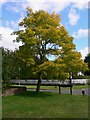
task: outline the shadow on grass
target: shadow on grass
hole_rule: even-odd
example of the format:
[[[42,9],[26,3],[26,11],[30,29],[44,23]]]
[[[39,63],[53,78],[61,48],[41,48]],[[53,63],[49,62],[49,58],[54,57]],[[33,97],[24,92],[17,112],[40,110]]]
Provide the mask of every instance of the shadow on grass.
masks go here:
[[[47,92],[41,92],[31,91],[27,91],[25,92],[20,94],[14,95],[16,96],[29,97],[35,97],[38,98],[36,97],[42,98],[49,97],[53,95],[54,94],[51,94]]]

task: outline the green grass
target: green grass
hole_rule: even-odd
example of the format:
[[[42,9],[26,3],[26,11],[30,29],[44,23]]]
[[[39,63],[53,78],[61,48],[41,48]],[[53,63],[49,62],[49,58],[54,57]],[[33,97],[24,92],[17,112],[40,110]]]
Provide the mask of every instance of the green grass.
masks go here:
[[[74,84],[73,89],[79,89],[86,88],[90,88],[90,85],[75,85]]]
[[[27,92],[17,95],[5,97],[3,97],[2,106],[3,104],[3,118],[87,118],[88,116],[88,96],[76,95],[71,95],[63,94],[42,92],[38,93],[31,91],[27,91]]]
[[[90,85],[74,85],[73,88],[73,90],[79,89],[90,88]],[[60,88],[53,86],[41,86],[40,89],[46,89],[44,90],[48,89],[53,90],[58,90]],[[32,85],[28,85],[26,86],[27,88],[36,89],[36,86]],[[61,87],[61,90],[66,90],[70,88],[67,87]],[[17,85],[16,84],[16,86],[17,86]],[[22,86],[22,85],[21,84],[21,86]]]

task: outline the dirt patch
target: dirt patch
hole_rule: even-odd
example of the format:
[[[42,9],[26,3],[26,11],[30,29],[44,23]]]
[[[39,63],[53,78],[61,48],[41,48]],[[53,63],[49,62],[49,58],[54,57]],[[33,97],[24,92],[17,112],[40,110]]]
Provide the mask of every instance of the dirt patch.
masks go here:
[[[12,87],[14,88],[10,88],[3,92],[2,96],[8,96],[17,94],[22,93],[26,91],[26,87]]]

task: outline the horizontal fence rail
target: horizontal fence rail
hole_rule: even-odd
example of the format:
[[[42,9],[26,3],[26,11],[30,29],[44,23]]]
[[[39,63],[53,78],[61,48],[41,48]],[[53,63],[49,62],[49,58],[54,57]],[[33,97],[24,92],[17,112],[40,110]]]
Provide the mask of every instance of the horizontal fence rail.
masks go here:
[[[58,86],[59,88],[59,92],[61,95],[61,91],[60,87],[70,87],[70,93],[72,96],[72,89],[73,85],[72,84],[67,82],[68,83],[64,83],[57,80],[51,81],[53,80],[42,80],[41,82],[41,86]],[[13,84],[26,85],[37,85],[38,81],[39,80],[11,80],[10,82]]]
[[[28,84],[37,84],[38,82],[38,80],[10,80],[10,83],[15,83]],[[70,82],[66,81],[68,82],[62,82],[57,80],[51,81],[53,80],[43,80],[42,79],[41,84],[58,84],[56,85],[61,84],[68,84]]]
[[[64,81],[54,80],[43,80],[42,79],[41,84],[45,84],[49,85],[50,84],[54,85],[55,84],[56,85],[61,84],[62,85],[63,84],[67,84],[65,85],[69,84],[69,80]],[[31,79],[29,80],[10,80],[10,83],[15,84],[13,83],[20,84],[28,84],[26,85],[31,84],[37,84],[38,82],[38,80],[35,80]],[[87,84],[88,82],[88,80],[86,79],[72,79],[72,84]]]

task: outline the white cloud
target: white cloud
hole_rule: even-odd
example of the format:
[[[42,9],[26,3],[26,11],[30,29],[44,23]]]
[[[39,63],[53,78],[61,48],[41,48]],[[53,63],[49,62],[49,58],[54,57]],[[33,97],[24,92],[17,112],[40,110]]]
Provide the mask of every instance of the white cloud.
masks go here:
[[[77,39],[80,38],[84,37],[88,37],[88,29],[80,29],[76,32],[74,32],[72,36]]]
[[[69,17],[69,21],[72,26],[77,25],[78,20],[80,19],[80,15],[76,13],[76,10],[75,9],[71,9],[69,12],[68,17]]]
[[[86,1],[80,0],[79,1],[78,3],[78,0],[69,0],[65,1],[67,0],[60,1],[62,0],[55,1],[57,0],[47,0],[49,1],[45,0],[25,0],[25,3],[24,0],[22,0],[22,2],[19,1],[21,0],[16,1],[16,0],[0,0],[4,2],[10,1],[8,2],[13,2],[13,1],[16,3],[14,4],[9,5],[8,4],[7,9],[11,11],[12,9],[12,11],[22,14],[25,10],[26,12],[26,7],[29,6],[35,11],[37,10],[37,11],[41,9],[45,10],[46,11],[52,11],[59,12],[63,10],[68,7],[72,3],[71,9],[72,8],[75,10],[71,10],[69,14],[70,24],[72,25],[76,25],[79,18],[79,15],[76,13],[75,8],[82,9],[87,8],[88,6],[88,1],[90,0],[84,0]],[[74,18],[75,16],[75,20]]]
[[[7,1],[5,0],[0,0],[0,2],[4,3],[5,2]]]
[[[86,0],[82,2],[75,2],[73,6],[74,8],[83,9],[87,9],[88,7],[88,0],[86,2]]]
[[[47,4],[46,5],[45,0],[41,0],[43,1],[39,0],[35,1],[37,0],[30,1],[32,0],[28,0],[28,4],[34,11],[38,11],[38,10],[42,9],[47,11],[49,9],[49,5],[51,4]]]
[[[6,20],[5,25],[7,28],[16,29],[18,28],[18,22],[16,21],[7,21]]]
[[[71,3],[70,0],[67,0],[67,1],[65,0],[62,1],[61,0],[56,1],[56,0],[48,0],[47,2],[46,0],[37,0],[37,1],[36,0],[27,0],[30,6],[34,11],[42,9],[47,11],[50,10],[51,11],[59,12],[65,9],[66,7],[68,7]],[[72,0],[71,0],[72,1]],[[74,0],[73,1],[74,1]]]
[[[81,52],[82,56],[83,61],[87,55],[89,51],[87,50],[90,48],[87,47],[83,49],[78,52]]]
[[[14,12],[19,13],[19,11],[18,6],[13,6],[11,5],[6,8],[8,10],[12,10]]]
[[[21,13],[21,11],[25,10],[27,6],[30,6],[34,11],[38,11],[38,10],[42,9],[46,11],[51,10],[52,12],[52,10],[56,12],[60,11],[66,8],[70,3],[71,2],[65,2],[65,0],[63,2],[59,1],[52,0],[54,1],[50,0],[46,1],[47,0],[28,0],[25,2],[15,2],[15,4],[12,4],[7,6],[7,10],[10,10],[11,12],[11,10],[18,13]],[[7,1],[9,0],[4,0]]]
[[[30,3],[34,9],[35,10],[36,9],[37,10],[41,8],[45,8],[46,10],[47,6],[50,7],[51,7],[50,4],[52,3],[53,4],[55,9],[59,9],[63,10],[65,8],[71,3],[75,4],[73,6],[73,7],[81,9],[86,8],[87,8],[87,3],[90,1],[88,0],[83,1],[85,0],[78,0],[80,1],[76,0],[69,0],[65,1],[67,0],[60,1],[62,0],[55,1],[57,0],[47,0],[49,1],[45,0],[21,0],[23,1],[19,0],[17,1],[15,0],[0,0],[0,2],[15,2],[19,3],[17,2],[21,3],[21,8],[23,5],[23,8],[26,8],[28,5]],[[48,5],[45,4],[46,2],[47,4]],[[19,8],[20,10],[20,7]]]
[[[18,13],[24,12],[22,11],[27,8],[25,7],[26,5],[26,3],[24,2],[10,2],[6,7],[6,8],[8,11],[12,11]]]
[[[2,27],[0,27],[0,33],[2,36],[2,40],[0,42],[0,47],[2,47],[3,45],[3,47],[8,49],[11,50],[15,50],[15,48],[17,48],[22,45],[21,41],[20,43],[13,43],[13,39],[14,41],[16,39],[16,35],[11,35],[11,34],[13,31],[13,29]]]
[[[17,0],[0,0],[0,2],[4,3],[7,2],[21,2],[21,0],[15,1]],[[23,0],[22,1],[23,3]]]
[[[40,10],[41,9],[48,10],[46,9],[51,10],[52,9],[56,12],[61,11],[65,9],[67,7],[72,3],[73,4],[72,7],[73,8],[83,9],[88,8],[88,1],[90,0],[84,0],[86,1],[81,0],[77,1],[79,0],[69,0],[65,1],[67,0],[60,1],[62,0],[55,1],[57,0],[47,0],[49,1],[43,0],[36,0],[38,1],[34,0],[27,0],[28,4],[29,2],[31,7],[33,10]]]
[[[16,30],[19,29],[19,25],[18,24],[22,21],[25,16],[24,15],[22,11],[19,18],[17,21],[11,20],[13,21],[5,21],[5,25],[8,29],[9,28]]]

